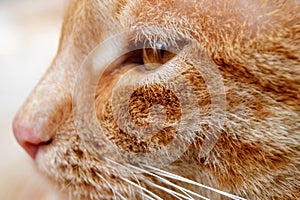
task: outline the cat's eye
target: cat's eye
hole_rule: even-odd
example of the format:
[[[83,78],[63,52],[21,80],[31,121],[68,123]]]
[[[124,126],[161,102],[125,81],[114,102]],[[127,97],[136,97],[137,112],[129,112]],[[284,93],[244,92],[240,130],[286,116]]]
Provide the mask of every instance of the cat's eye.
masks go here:
[[[142,60],[144,65],[144,69],[148,71],[154,70],[166,63],[170,60],[176,55],[170,51],[168,51],[167,46],[164,44],[159,44],[154,48],[147,48],[145,46],[142,50]]]
[[[143,40],[138,41],[134,41],[130,42],[127,48],[129,52],[122,56],[123,61],[122,62],[122,66],[132,66],[132,64],[139,67],[146,72],[154,71],[171,60],[180,52],[181,52],[188,43],[186,40],[178,40],[174,42],[168,42],[166,43],[162,42],[158,42],[154,45],[148,43],[150,42]]]

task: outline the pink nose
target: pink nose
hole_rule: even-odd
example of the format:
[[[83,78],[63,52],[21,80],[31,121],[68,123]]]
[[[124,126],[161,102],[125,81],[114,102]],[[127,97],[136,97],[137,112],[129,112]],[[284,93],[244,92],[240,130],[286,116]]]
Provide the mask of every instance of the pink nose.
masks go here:
[[[37,136],[38,134],[34,132],[33,128],[21,126],[18,122],[19,121],[15,119],[13,123],[13,129],[14,135],[16,139],[18,142],[29,155],[34,159],[35,159],[37,153],[40,146],[44,145],[49,143],[49,141],[43,141]]]

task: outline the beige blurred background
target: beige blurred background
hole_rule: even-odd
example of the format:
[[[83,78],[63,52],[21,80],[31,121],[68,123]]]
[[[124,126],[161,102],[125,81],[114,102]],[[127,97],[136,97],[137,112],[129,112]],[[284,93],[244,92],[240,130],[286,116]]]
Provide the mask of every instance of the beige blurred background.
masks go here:
[[[45,71],[55,54],[58,43],[60,29],[62,22],[63,14],[67,4],[66,0],[53,0],[49,1],[41,0],[0,0],[0,199],[20,199],[24,200],[32,198],[25,195],[17,195],[20,197],[13,197],[10,193],[21,193],[25,182],[30,178],[34,176],[34,170],[31,160],[19,146],[15,141],[12,133],[11,126],[14,115],[34,86]],[[35,188],[35,185],[25,187]]]

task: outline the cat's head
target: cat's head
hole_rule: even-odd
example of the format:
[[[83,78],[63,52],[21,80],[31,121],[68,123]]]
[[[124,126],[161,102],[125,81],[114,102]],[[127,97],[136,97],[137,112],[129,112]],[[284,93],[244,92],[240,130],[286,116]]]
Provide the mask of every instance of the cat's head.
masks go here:
[[[15,118],[13,129],[18,142],[34,159],[39,170],[65,192],[75,198],[92,199],[124,199],[154,198],[171,199],[175,197],[184,198],[205,196],[215,199],[232,194],[252,199],[295,198],[300,194],[299,105],[300,55],[300,6],[298,1],[180,1],[146,1],[136,0],[124,1],[72,0],[66,14],[57,55],[47,72],[33,91]]]

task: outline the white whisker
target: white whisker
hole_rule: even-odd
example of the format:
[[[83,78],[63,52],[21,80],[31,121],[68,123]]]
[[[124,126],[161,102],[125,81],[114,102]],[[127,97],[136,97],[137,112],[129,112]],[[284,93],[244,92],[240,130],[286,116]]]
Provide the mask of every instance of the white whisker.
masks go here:
[[[115,193],[123,200],[128,200],[118,192]]]
[[[188,199],[192,199],[194,198],[190,196],[186,190],[187,190],[187,189],[177,185],[159,176],[148,171],[141,168],[139,168],[135,166],[129,165],[131,167],[142,172],[152,176],[158,179],[164,183],[173,187],[179,190],[185,194],[186,196],[184,197]],[[205,198],[204,196],[203,198]]]
[[[142,196],[144,200],[144,196],[145,197],[150,200],[156,200],[143,192],[139,192]]]
[[[146,192],[151,195],[156,199],[160,200],[164,200],[162,198],[152,192],[145,188],[140,185],[137,184],[127,179],[121,178],[122,180],[140,189],[144,191],[145,192]]]
[[[127,167],[119,163],[108,158],[104,158],[105,160],[109,162],[119,166],[123,168],[128,171],[129,171],[129,173],[133,175],[134,179],[136,180],[139,185],[141,185],[139,180],[136,175],[137,174],[133,174],[135,173],[133,172]],[[143,196],[144,194],[143,195],[143,190],[140,190],[141,195]]]
[[[247,200],[245,199],[231,194],[214,188],[201,184],[191,180],[177,175],[151,166],[147,166],[143,165],[144,167],[155,171],[155,173],[161,176],[167,177],[172,179],[198,186],[215,192],[228,197],[232,199],[239,200]]]
[[[202,199],[207,200],[209,200],[209,198],[207,198],[201,195],[187,189],[179,186],[177,185],[176,184],[176,188],[180,188],[180,189],[185,191],[186,192],[190,193],[190,194]]]
[[[193,198],[191,198],[184,196],[184,195],[177,192],[171,190],[167,188],[161,186],[152,182],[148,181],[145,182],[150,185],[166,192],[169,194],[170,194],[180,200],[184,200],[182,199],[189,200],[193,200]]]
[[[116,196],[118,196],[123,200],[128,200],[126,198],[114,189],[113,188],[109,182],[101,175],[97,172],[95,172],[97,176],[103,180],[109,187],[113,193],[114,194],[114,198],[117,199]]]
[[[97,172],[94,173],[103,180],[109,187],[113,193],[114,195],[115,200],[116,198],[116,192],[114,188],[113,190],[113,188],[109,182],[101,175]]]

